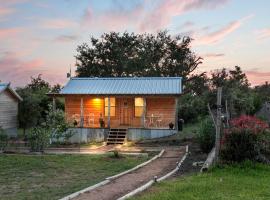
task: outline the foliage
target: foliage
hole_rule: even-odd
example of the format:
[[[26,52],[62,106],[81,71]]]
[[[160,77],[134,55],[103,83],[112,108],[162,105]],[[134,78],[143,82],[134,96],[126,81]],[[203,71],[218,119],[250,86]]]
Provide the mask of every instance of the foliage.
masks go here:
[[[76,57],[78,61],[76,73],[80,77],[119,77],[142,76],[180,76],[186,79],[201,63],[201,58],[197,56],[190,50],[191,38],[187,37],[182,38],[179,36],[173,37],[166,32],[168,31],[162,31],[157,33],[157,35],[149,34],[138,34],[125,32],[122,34],[116,32],[104,33],[100,39],[92,37],[90,46],[85,43],[77,47],[77,53]]]
[[[259,134],[263,132],[269,127],[267,123],[254,116],[243,115],[238,118],[232,119],[230,123],[233,127],[234,128],[238,129],[249,130],[255,134]]]
[[[210,118],[205,118],[205,119],[201,121],[198,132],[198,135],[197,135],[201,150],[206,153],[209,153],[214,146],[215,142],[215,128],[213,123]]]
[[[43,152],[46,147],[48,146],[50,138],[50,131],[44,127],[38,126],[37,127],[31,128],[27,136],[27,138],[29,142],[29,144],[31,151],[36,152]]]
[[[70,138],[74,135],[74,133],[73,131],[69,129],[71,125],[66,121],[64,111],[63,111],[59,109],[53,110],[53,108],[51,104],[49,105],[49,109],[50,110],[46,111],[46,123],[45,125],[47,129],[51,131],[51,138],[53,138],[57,140],[57,142],[60,142],[60,139],[64,139],[64,142],[67,143]]]
[[[240,117],[232,120],[230,123],[232,127],[229,129],[224,131],[224,135],[222,141],[221,156],[223,160],[230,162],[241,162],[245,160],[261,161],[265,162],[267,159],[264,154],[268,151],[270,151],[266,149],[269,147],[270,138],[266,136],[270,134],[266,132],[266,128],[269,126],[264,122],[255,117],[251,116],[246,116],[244,115]]]
[[[0,151],[4,151],[8,143],[8,136],[2,128],[0,125]]]
[[[17,87],[17,92],[23,99],[23,101],[19,103],[19,112],[18,116],[19,122],[20,127],[24,129],[24,136],[25,134],[25,130],[32,127],[41,125],[45,120],[46,116],[46,112],[49,108],[49,103],[53,100],[46,94],[50,92],[50,90],[61,86],[57,85],[52,88],[51,87],[49,83],[42,79],[41,75],[37,75],[39,76],[35,78],[31,76],[31,82],[24,87],[18,88]],[[58,106],[63,108],[63,103],[59,101],[55,101]]]

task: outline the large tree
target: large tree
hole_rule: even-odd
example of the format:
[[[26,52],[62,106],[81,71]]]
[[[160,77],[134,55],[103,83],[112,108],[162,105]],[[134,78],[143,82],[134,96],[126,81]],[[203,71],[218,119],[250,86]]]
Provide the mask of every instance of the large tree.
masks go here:
[[[91,37],[90,45],[85,43],[77,47],[77,53],[76,57],[78,61],[76,73],[80,77],[121,77],[144,76],[180,76],[187,80],[188,78],[195,70],[201,62],[202,58],[196,56],[194,52],[191,51],[190,45],[192,40],[188,37],[181,38],[180,36],[173,37],[166,32],[168,31],[157,32],[157,35],[149,34],[138,34],[125,32],[122,34],[115,32],[105,33],[99,38]]]

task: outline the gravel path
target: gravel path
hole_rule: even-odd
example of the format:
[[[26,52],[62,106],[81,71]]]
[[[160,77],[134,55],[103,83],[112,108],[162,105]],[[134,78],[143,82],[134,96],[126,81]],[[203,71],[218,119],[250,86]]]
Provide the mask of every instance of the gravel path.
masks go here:
[[[153,179],[154,176],[160,177],[164,175],[173,170],[176,166],[176,162],[178,162],[185,153],[185,147],[181,147],[175,148],[165,148],[165,151],[163,155],[149,164],[130,173],[122,176],[116,179],[105,185],[83,194],[79,195],[75,200],[113,200],[123,196],[124,195]]]

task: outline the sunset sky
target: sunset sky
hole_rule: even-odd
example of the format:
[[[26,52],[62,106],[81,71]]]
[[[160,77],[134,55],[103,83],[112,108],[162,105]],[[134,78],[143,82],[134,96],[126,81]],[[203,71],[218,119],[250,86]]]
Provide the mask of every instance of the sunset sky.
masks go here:
[[[171,35],[191,36],[194,40],[192,46],[193,51],[204,58],[203,64],[199,66],[199,71],[208,71],[225,67],[230,68],[238,64],[246,73],[253,86],[270,80],[270,0],[249,1],[245,0],[117,0],[0,0],[0,81],[5,82],[12,82],[13,87],[26,85],[29,81],[31,76],[41,75],[52,84],[57,83],[63,84],[67,81],[66,74],[69,70],[69,65],[74,70],[76,47],[84,42],[89,42],[89,35],[99,37],[103,32],[116,31],[126,31],[140,33],[148,32],[155,33],[159,30],[167,29]]]

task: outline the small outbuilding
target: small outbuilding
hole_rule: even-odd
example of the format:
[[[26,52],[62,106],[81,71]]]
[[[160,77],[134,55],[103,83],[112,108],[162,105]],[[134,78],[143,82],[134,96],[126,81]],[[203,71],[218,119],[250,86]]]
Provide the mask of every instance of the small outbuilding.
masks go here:
[[[17,94],[15,90],[14,90],[10,87],[10,83],[0,83],[0,127],[5,130],[6,133],[10,136],[16,136],[17,134],[18,120],[18,105],[21,100],[22,102],[22,98]]]
[[[135,140],[157,138],[167,136],[173,134],[177,131],[178,115],[177,111],[178,99],[182,92],[182,77],[136,77],[128,78],[71,78],[64,88],[59,93],[54,96],[60,96],[65,98],[65,109],[66,119],[76,125],[82,133],[86,134],[85,138],[92,138],[93,134],[103,133],[108,133],[107,141],[114,143],[122,143],[120,136],[128,140]]]

